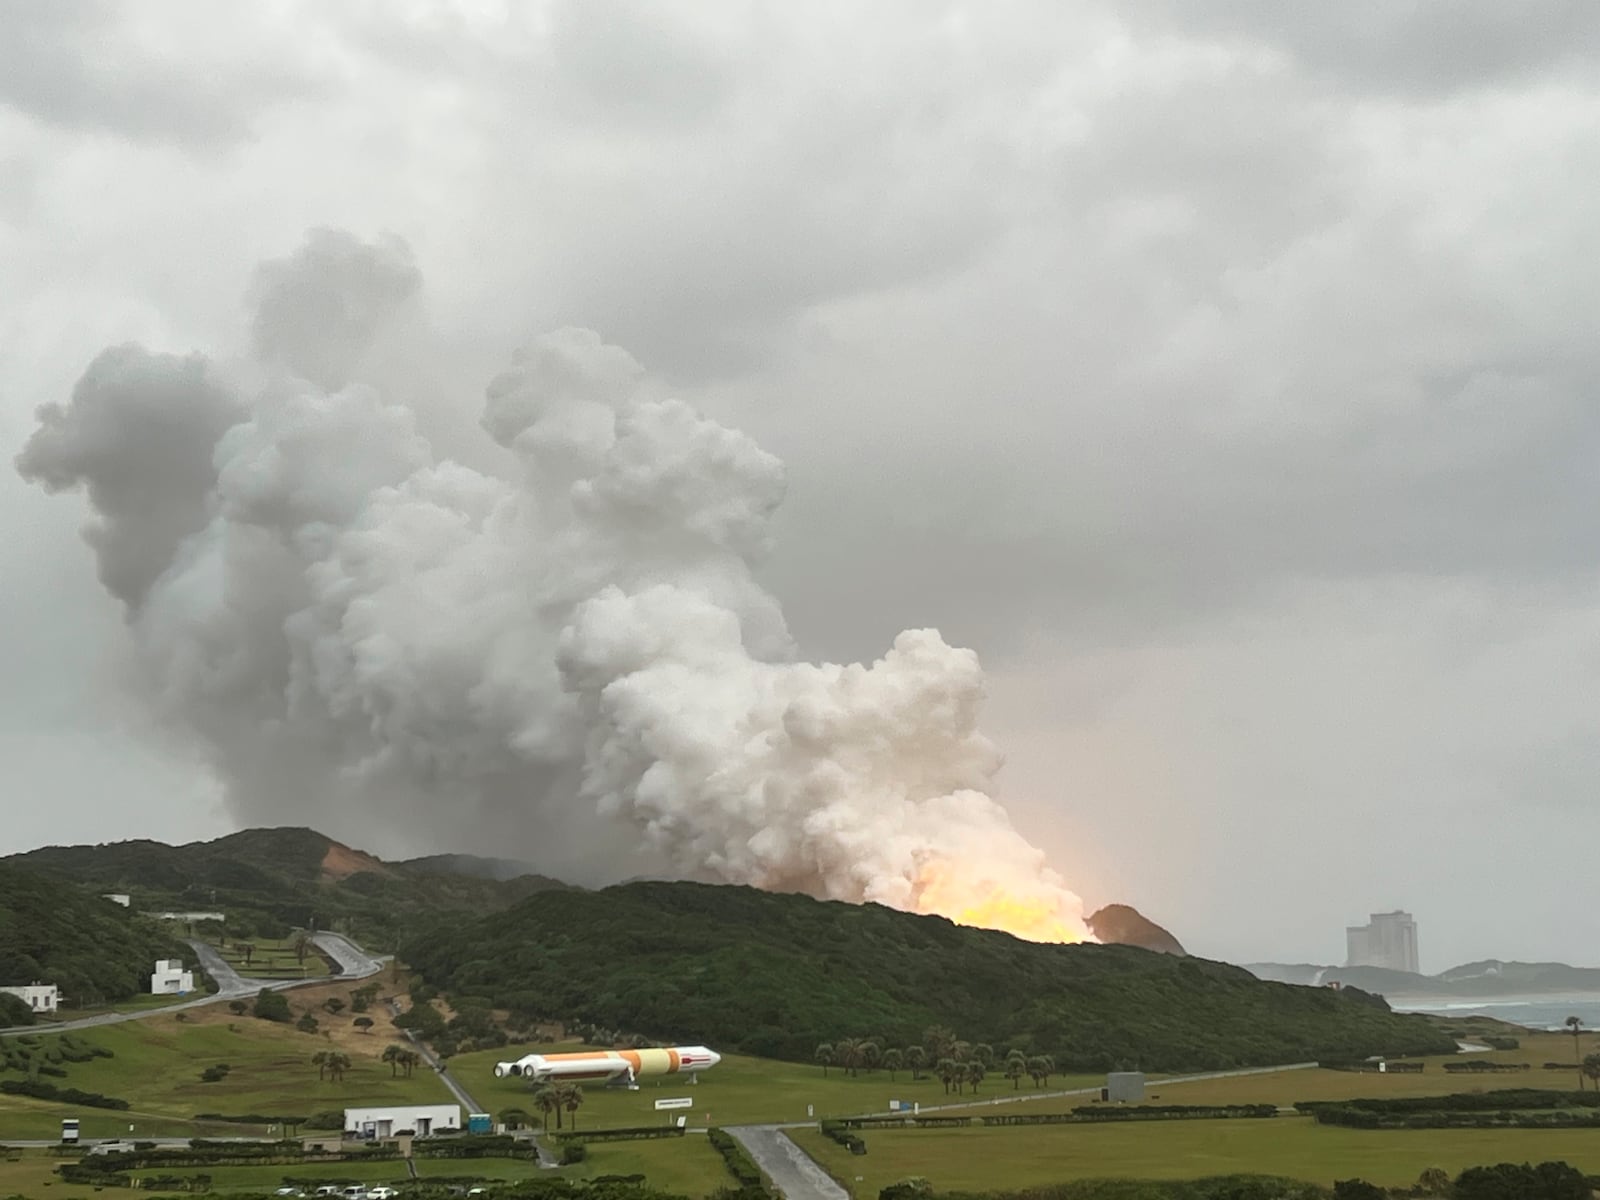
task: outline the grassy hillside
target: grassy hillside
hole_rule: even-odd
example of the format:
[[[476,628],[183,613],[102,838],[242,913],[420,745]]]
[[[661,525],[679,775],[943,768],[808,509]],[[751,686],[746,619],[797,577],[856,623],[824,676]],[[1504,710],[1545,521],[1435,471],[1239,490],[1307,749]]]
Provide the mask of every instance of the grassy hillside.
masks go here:
[[[458,915],[497,911],[541,889],[565,886],[539,875],[503,880],[449,869],[454,865],[470,868],[478,861],[465,856],[455,864],[445,858],[393,865],[306,828],[251,829],[211,841],[174,846],[147,840],[65,847],[47,847],[0,861],[75,882],[98,892],[128,892],[136,909],[222,910],[232,931],[245,936],[282,937],[293,927],[338,928],[376,946],[391,946],[401,931]]]
[[[720,1048],[803,1062],[819,1043],[867,1035],[894,1046],[917,1044],[928,1024],[949,1024],[962,1038],[1053,1055],[1064,1070],[1100,1070],[1124,1065],[1164,1071],[1199,1070],[1384,1053],[1449,1053],[1454,1044],[1420,1017],[1399,1016],[1350,994],[1261,982],[1240,968],[1120,946],[1051,946],[879,907],[820,902],[805,897],[689,883],[635,883],[598,891],[537,894],[506,912],[409,941],[403,955],[435,985],[531,1016],[583,1021],[666,1039],[704,1041]]]
[[[58,984],[67,1004],[91,1004],[125,998],[148,991],[149,974],[158,958],[193,958],[193,951],[172,939],[166,930],[125,908],[59,880],[0,862],[0,984],[24,984],[36,981]]]

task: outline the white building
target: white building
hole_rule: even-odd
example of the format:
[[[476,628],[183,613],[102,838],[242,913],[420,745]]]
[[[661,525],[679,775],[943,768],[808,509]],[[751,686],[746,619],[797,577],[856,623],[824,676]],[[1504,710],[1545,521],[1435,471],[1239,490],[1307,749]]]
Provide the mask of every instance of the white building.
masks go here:
[[[1369,925],[1347,928],[1347,967],[1372,966],[1419,974],[1416,921],[1409,913],[1397,910],[1389,913],[1371,914]]]
[[[460,1130],[460,1106],[452,1104],[345,1109],[344,1124],[346,1136],[367,1139],[386,1139],[409,1129],[421,1138],[446,1129]]]
[[[155,970],[151,977],[151,994],[159,995],[172,994],[184,994],[194,990],[194,980],[193,973],[184,969],[182,960],[158,960],[155,965]]]
[[[102,898],[126,908],[131,906],[131,896],[128,894],[102,894]]]
[[[0,991],[19,997],[36,1013],[56,1013],[59,1006],[59,991],[57,985],[35,982],[29,985],[0,986]]]

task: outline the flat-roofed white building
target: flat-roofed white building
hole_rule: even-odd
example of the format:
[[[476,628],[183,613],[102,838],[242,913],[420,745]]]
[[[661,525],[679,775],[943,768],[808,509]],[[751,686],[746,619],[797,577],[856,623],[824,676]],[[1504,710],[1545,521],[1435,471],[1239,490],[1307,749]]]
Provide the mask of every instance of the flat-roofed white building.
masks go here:
[[[184,994],[194,990],[194,978],[192,972],[185,970],[182,960],[157,960],[151,979],[151,994],[159,995],[176,994]]]
[[[36,1013],[54,1013],[58,1011],[60,997],[57,985],[37,982],[27,985],[0,986],[0,991],[18,997],[28,1004],[30,1010]]]
[[[361,1108],[344,1109],[345,1136],[367,1139],[385,1139],[407,1130],[420,1137],[426,1137],[445,1129],[460,1130],[460,1106],[453,1104]]]
[[[131,906],[131,896],[128,894],[103,894],[102,898],[126,908]]]

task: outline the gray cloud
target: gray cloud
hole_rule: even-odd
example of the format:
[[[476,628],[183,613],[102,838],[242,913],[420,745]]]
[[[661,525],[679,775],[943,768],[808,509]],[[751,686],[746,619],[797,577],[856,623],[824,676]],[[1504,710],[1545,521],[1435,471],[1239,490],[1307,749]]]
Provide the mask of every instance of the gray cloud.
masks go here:
[[[629,349],[654,387],[750,434],[787,464],[788,494],[761,571],[808,658],[874,656],[904,627],[931,624],[984,656],[994,704],[986,730],[1011,756],[999,785],[1019,824],[1090,899],[1145,901],[1189,943],[1239,957],[1300,956],[1372,907],[1405,903],[1422,915],[1429,963],[1496,953],[1583,957],[1600,927],[1564,903],[1549,880],[1581,876],[1595,820],[1591,758],[1569,732],[1588,721],[1596,575],[1594,260],[1594,22],[1586,6],[1168,6],[691,5],[434,8],[415,16],[306,7],[252,28],[288,79],[337,80],[314,109],[224,70],[239,46],[204,17],[167,31],[173,54],[99,54],[97,16],[52,16],[28,36],[97,70],[58,119],[28,100],[6,176],[27,181],[2,209],[0,431],[14,453],[102,345],[135,341],[176,354],[206,345],[221,377],[253,351],[322,382],[358,377],[408,411],[437,455],[503,474],[508,452],[478,431],[482,390],[531,332],[580,324]],[[331,310],[284,255],[308,226],[394,231],[411,250],[330,250],[361,302]],[[184,133],[182,145],[232,145],[230,155],[176,160],[148,146],[186,118],[128,104],[124,78],[154,80],[179,107],[203,96],[233,133]],[[58,637],[16,646],[13,671],[66,701],[93,673],[79,658],[63,683]],[[262,258],[280,262],[280,313],[256,336],[239,319],[237,283]],[[43,499],[12,484],[5,532],[60,528]],[[1394,867],[1364,840],[1377,827],[1455,865]],[[79,589],[62,622],[91,626],[93,582],[59,557],[49,587]],[[161,492],[148,503],[156,532],[188,505]],[[1497,898],[1461,885],[1475,869],[1507,881]],[[16,611],[44,621],[52,605],[20,596]],[[1559,814],[1570,836],[1550,845],[1543,814]],[[1497,812],[1512,828],[1486,841],[1480,825]],[[35,535],[29,561],[68,552]],[[117,180],[91,198],[83,177]]]
[[[152,38],[136,13],[100,0],[62,0],[41,5],[24,0],[7,0],[0,4],[0,18],[7,35],[0,43],[0,103],[52,126],[200,147],[222,146],[251,135],[256,115],[275,102],[314,95],[319,89],[307,72],[264,66],[263,45],[210,58],[174,53],[160,30]],[[169,18],[203,20],[204,8],[187,9],[166,8]]]

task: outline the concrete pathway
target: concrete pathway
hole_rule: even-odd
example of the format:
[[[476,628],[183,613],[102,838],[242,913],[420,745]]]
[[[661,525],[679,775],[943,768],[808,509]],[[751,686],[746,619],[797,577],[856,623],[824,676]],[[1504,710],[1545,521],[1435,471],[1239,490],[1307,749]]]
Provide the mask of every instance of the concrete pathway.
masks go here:
[[[766,1173],[785,1200],[849,1200],[849,1193],[844,1189],[775,1125],[728,1127],[724,1129],[742,1145],[761,1169]]]

